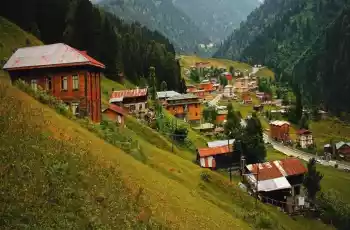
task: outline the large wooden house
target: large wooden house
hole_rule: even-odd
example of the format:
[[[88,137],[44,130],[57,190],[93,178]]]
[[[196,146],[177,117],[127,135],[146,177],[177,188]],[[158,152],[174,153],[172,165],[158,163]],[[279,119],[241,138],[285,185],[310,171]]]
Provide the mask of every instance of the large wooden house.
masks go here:
[[[286,141],[290,141],[290,137],[289,133],[290,123],[286,121],[280,121],[276,120],[270,122],[270,137],[275,140],[277,141],[281,141],[285,142]]]
[[[148,90],[147,88],[141,89],[137,88],[137,89],[122,90],[118,91],[113,91],[113,92],[110,98],[109,103],[117,105],[122,107],[126,109],[130,112],[133,113],[133,112],[140,113],[145,113],[148,108],[148,102],[147,104],[148,96]]]
[[[199,123],[201,119],[202,115],[202,108],[201,103],[198,97],[198,96],[191,94],[184,94],[176,96],[167,99],[166,109],[173,115],[177,117],[178,118],[183,119],[189,122],[194,123]]]
[[[21,79],[32,86],[33,90],[37,90],[39,86],[67,104],[72,113],[78,116],[87,116],[94,122],[100,122],[101,118],[101,95],[100,88],[101,72],[105,67],[104,65],[91,57],[84,51],[80,51],[62,43],[56,44],[21,48],[16,51],[10,58],[3,68],[9,72],[12,82]]]

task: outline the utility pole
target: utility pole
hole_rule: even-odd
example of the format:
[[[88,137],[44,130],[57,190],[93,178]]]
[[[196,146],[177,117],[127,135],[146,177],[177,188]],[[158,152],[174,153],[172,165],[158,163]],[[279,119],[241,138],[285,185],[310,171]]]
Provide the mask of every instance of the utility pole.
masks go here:
[[[255,204],[257,207],[258,197],[258,190],[259,176],[259,172],[260,168],[259,170],[260,163],[258,163],[257,166],[256,182],[256,200]]]

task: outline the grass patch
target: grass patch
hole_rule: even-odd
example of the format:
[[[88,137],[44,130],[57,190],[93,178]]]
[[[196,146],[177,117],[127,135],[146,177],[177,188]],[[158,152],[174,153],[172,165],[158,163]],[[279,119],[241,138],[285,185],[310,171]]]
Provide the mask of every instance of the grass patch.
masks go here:
[[[275,79],[275,75],[274,72],[269,69],[265,67],[261,69],[255,74],[258,77],[268,78],[273,79]]]

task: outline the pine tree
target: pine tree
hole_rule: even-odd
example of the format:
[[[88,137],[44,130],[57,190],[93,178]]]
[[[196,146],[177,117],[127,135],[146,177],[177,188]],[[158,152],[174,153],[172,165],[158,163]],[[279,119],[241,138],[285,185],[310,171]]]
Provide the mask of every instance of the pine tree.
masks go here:
[[[160,90],[163,91],[167,91],[167,83],[164,81],[163,80],[160,86]]]
[[[151,96],[152,100],[156,100],[156,95],[157,91],[156,84],[156,80],[155,71],[156,71],[154,67],[150,67],[149,70],[149,77],[151,84]]]
[[[321,191],[321,187],[320,183],[323,177],[323,175],[319,172],[316,169],[316,162],[315,158],[311,158],[313,159],[310,159],[307,166],[308,170],[308,171],[305,176],[303,183],[307,191],[307,194],[310,201],[314,204],[315,202],[316,196],[319,191]]]
[[[234,138],[239,139],[241,136],[242,131],[241,120],[238,115],[235,111],[232,104],[230,104],[227,106],[228,112],[226,122],[224,126],[224,131],[225,135],[229,138]]]

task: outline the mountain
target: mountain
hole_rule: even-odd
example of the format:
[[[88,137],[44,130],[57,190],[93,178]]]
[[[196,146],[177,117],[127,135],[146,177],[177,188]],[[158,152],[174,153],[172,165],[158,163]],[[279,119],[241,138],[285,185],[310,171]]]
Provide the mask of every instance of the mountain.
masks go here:
[[[278,72],[283,72],[292,73],[294,63],[299,57],[315,40],[325,27],[335,19],[342,9],[347,1],[345,0],[320,1],[306,0],[266,0],[261,6],[250,14],[240,28],[235,31],[226,40],[214,56],[217,57],[224,57],[242,60],[254,63],[262,63],[273,68]]]
[[[347,98],[348,86],[348,71],[344,65],[347,61],[347,38],[348,14],[342,10],[348,7],[348,0],[317,1],[309,0],[266,0],[260,7],[249,15],[247,19],[222,45],[214,57],[224,57],[246,61],[252,63],[260,63],[274,69],[279,80],[289,83],[294,89],[295,93],[301,97],[305,105],[322,107],[338,115],[342,112],[349,112],[350,108],[345,101],[338,98]]]
[[[219,43],[229,35],[234,29],[238,28],[241,22],[245,20],[248,15],[257,7],[262,3],[258,0],[214,0],[172,0],[175,6],[176,6],[188,15],[207,35],[214,43]]]
[[[199,28],[196,25],[190,18],[173,4],[171,0],[163,0],[159,1],[153,0],[101,0],[98,5],[102,8],[114,14],[128,22],[138,22],[141,24],[146,26],[152,30],[156,30],[160,32],[170,40],[175,46],[179,52],[193,52],[196,46],[201,43],[208,44],[210,41],[204,32]]]
[[[3,16],[15,23],[25,30],[35,35],[47,44],[62,42],[81,50],[86,50],[90,55],[103,62],[107,67],[105,75],[114,80],[123,80],[119,77],[121,72],[132,82],[136,84],[140,81],[143,76],[147,78],[149,75],[149,66],[156,67],[157,84],[166,81],[169,86],[176,90],[180,90],[181,77],[180,74],[180,67],[175,57],[175,51],[173,46],[168,39],[156,31],[152,31],[138,24],[127,24],[115,16],[96,7],[88,0],[19,0],[15,2],[6,0],[0,10],[0,16]]]

